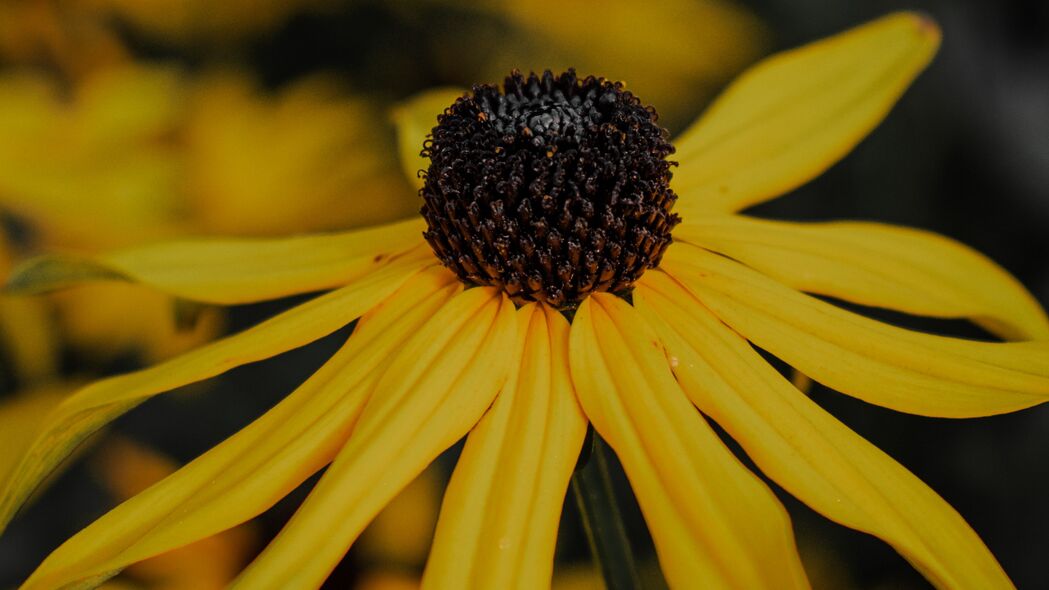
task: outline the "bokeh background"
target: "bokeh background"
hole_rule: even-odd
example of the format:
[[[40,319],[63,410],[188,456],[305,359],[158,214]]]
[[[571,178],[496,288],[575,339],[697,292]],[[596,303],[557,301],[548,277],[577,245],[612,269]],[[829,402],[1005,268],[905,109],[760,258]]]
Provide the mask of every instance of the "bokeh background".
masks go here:
[[[19,260],[41,251],[105,249],[183,235],[278,235],[345,228],[408,216],[419,207],[407,170],[418,164],[398,155],[396,125],[402,106],[425,90],[497,80],[511,69],[567,68],[623,80],[658,111],[670,132],[682,131],[727,80],[761,56],[845,29],[895,9],[923,9],[945,29],[942,52],[883,124],[845,160],[797,192],[753,210],[756,215],[793,219],[871,219],[931,229],[973,245],[1015,273],[1046,306],[1049,300],[1049,4],[1016,0],[826,2],[815,0],[710,1],[456,0],[0,0],[0,276]],[[191,459],[265,411],[315,369],[350,332],[345,329],[321,342],[148,402],[93,439],[0,537],[0,588],[14,587],[57,544],[119,501]],[[33,300],[0,296],[0,480],[18,453],[16,442],[57,399],[86,380],[143,366],[226,332],[240,330],[296,302],[288,300],[224,310],[186,305],[129,285],[96,285]],[[816,386],[813,398],[920,476],[968,518],[1020,588],[1049,588],[1049,405],[995,418],[958,421],[909,416],[874,407]],[[329,580],[332,588],[413,588],[423,567],[442,491],[458,452],[455,448],[431,466],[372,526]],[[924,588],[928,585],[884,543],[830,523],[784,495],[810,576],[817,588]],[[138,566],[107,584],[113,588],[220,588],[279,530],[315,479],[269,511],[231,532]],[[599,588],[570,493],[561,527],[555,588]],[[652,588],[661,586],[641,517],[621,476],[619,492],[633,540]],[[941,333],[980,338],[988,336],[961,322],[927,321],[863,309],[895,323]]]

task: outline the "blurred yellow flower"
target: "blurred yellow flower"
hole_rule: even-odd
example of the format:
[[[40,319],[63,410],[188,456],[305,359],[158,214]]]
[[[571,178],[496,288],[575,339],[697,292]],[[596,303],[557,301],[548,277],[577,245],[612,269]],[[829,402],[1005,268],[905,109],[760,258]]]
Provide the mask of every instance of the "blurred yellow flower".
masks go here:
[[[370,563],[399,567],[410,571],[424,564],[434,533],[444,484],[435,464],[424,471],[401,491],[376,517],[363,532],[357,550],[362,559]]]
[[[446,72],[466,73],[473,80],[496,81],[514,67],[523,71],[562,70],[572,67],[584,72],[629,82],[629,89],[659,106],[662,121],[673,128],[691,118],[697,103],[718,90],[722,83],[761,55],[767,46],[767,34],[760,21],[740,5],[729,0],[665,0],[655,4],[633,0],[516,0],[508,3],[498,0],[407,0],[407,4],[433,4],[481,14],[510,23],[509,31],[486,26],[466,34],[455,28],[439,38],[433,54]]]
[[[174,69],[129,66],[93,72],[67,94],[54,79],[41,74],[21,72],[0,74],[0,128],[5,136],[0,144],[0,206],[28,221],[48,246],[95,249],[130,244],[173,234],[179,211],[178,183],[181,172],[172,136],[185,99],[185,89]]]
[[[329,290],[256,326],[153,367],[93,383],[68,398],[49,416],[0,497],[0,524],[7,521],[37,483],[88,435],[153,396],[301,346],[359,320],[343,346],[303,384],[257,420],[162,481],[100,518],[54,551],[24,584],[25,589],[71,586],[238,525],[267,509],[313,474],[328,467],[286,526],[233,584],[242,588],[319,587],[375,515],[447,447],[467,439],[444,496],[423,587],[541,587],[550,584],[561,508],[589,423],[620,459],[651,533],[661,568],[671,587],[805,588],[809,586],[785,507],[753,467],[826,518],[885,540],[937,587],[1008,588],[1009,578],[977,534],[951,506],[909,471],[805,396],[754,348],[764,349],[818,382],[872,404],[919,415],[964,418],[1011,412],[1049,401],[1049,318],[1034,297],[1004,269],[962,244],[928,232],[874,223],[795,223],[757,219],[740,212],[802,186],[848,154],[883,118],[939,48],[940,29],[925,16],[901,12],[766,59],[740,76],[673,144],[679,165],[669,177],[669,145],[652,112],[614,82],[566,74],[508,78],[502,87],[480,87],[445,111],[431,137],[423,217],[361,230],[277,239],[193,240],[126,249],[82,259],[41,258],[12,277],[10,288],[41,290],[114,275],[198,302],[236,304]],[[909,330],[874,320],[813,295],[926,316],[970,320],[1009,342],[965,340]],[[743,464],[707,420],[736,440],[754,464]]]
[[[261,235],[334,229],[384,222],[409,216],[417,211],[417,197],[401,173],[397,159],[393,129],[380,110],[363,100],[348,97],[331,78],[315,77],[296,83],[271,96],[260,96],[259,90],[244,78],[220,74],[202,82],[196,91],[186,126],[185,202],[197,228],[206,233]]]
[[[221,234],[262,235],[314,231],[388,221],[413,213],[416,197],[401,173],[395,154],[393,130],[372,105],[341,92],[330,79],[315,76],[268,96],[242,76],[223,72],[195,79],[171,67],[126,65],[90,73],[66,96],[54,80],[27,73],[0,75],[0,128],[6,136],[0,143],[0,207],[27,221],[35,231],[39,247],[95,251],[178,235]],[[91,285],[55,297],[64,334],[73,346],[92,355],[110,355],[142,348],[147,360],[161,359],[215,333],[214,311],[207,314],[208,323],[189,332],[179,330],[172,316],[171,298],[134,286]]]
[[[171,67],[128,65],[91,73],[66,97],[55,82],[37,74],[10,74],[0,78],[0,127],[6,134],[0,145],[0,205],[29,221],[50,247],[99,249],[126,245],[178,234],[228,233],[256,235],[320,230],[394,220],[413,212],[415,196],[401,174],[395,154],[393,130],[368,102],[346,95],[330,79],[314,77],[268,95],[242,76],[225,72],[194,78]]]

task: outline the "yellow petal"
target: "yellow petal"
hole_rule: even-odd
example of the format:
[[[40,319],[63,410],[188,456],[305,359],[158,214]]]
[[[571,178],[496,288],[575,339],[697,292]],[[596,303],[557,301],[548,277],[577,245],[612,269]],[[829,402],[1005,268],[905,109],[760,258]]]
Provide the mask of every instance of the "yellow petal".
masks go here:
[[[437,118],[460,97],[467,93],[461,88],[438,88],[423,92],[409,99],[394,109],[392,115],[396,127],[400,159],[405,175],[417,190],[424,184],[419,172],[429,169],[429,160],[421,155],[425,141],[437,123]]]
[[[689,402],[674,379],[657,336],[627,303],[611,295],[597,294],[582,303],[574,319],[571,332],[570,353],[572,376],[584,412],[620,458],[653,536],[662,569],[671,587],[798,588],[809,587],[794,544],[788,514],[769,489],[736,459]]]
[[[423,588],[539,588],[550,586],[557,531],[566,490],[585,437],[587,422],[580,409],[571,385],[568,362],[568,323],[559,313],[545,306],[527,305],[518,311],[518,334],[524,337],[524,354],[491,409],[469,436],[443,500],[436,535],[423,580]]]
[[[346,441],[383,366],[395,351],[461,288],[449,273],[433,271],[416,276],[361,320],[353,335],[336,355],[299,388],[256,421],[161,482],[125,502],[74,536],[48,557],[23,588],[55,588],[111,575],[128,565],[205,538],[236,525],[262,513],[332,459]]]
[[[673,359],[674,373],[693,402],[737,440],[762,471],[802,501],[834,521],[871,534],[888,542],[939,588],[978,589],[1012,586],[997,562],[968,524],[940,497],[905,468],[824,411],[782,377],[745,340],[727,328],[684,288],[662,273],[655,272],[645,276],[635,292],[635,306],[655,326]]]
[[[700,211],[734,212],[780,195],[808,181],[842,158],[884,118],[890,109],[920,71],[928,64],[938,47],[941,35],[937,26],[926,17],[911,13],[896,13],[829,38],[766,59],[742,74],[676,143],[679,166],[672,183],[681,198],[678,205],[684,216]]]
[[[349,323],[386,298],[419,269],[409,267],[391,267],[366,278],[355,284],[314,299],[240,333],[189,352],[164,363],[139,371],[102,380],[83,388],[63,402],[46,420],[0,497],[0,531],[41,480],[87,436],[122,414],[156,394],[211,377],[238,366],[263,359],[306,344],[330,333]]]
[[[167,293],[193,300],[223,304],[245,303],[331,288],[346,284],[388,263],[392,257],[422,243],[421,234],[425,224],[420,217],[408,221],[352,232],[268,240],[260,239],[201,240],[158,244],[128,249],[90,258],[60,255],[43,257],[31,260],[16,269],[8,280],[7,289],[13,292],[39,292],[61,288],[84,281],[121,279],[140,282]],[[412,257],[424,256],[421,247]]]
[[[257,589],[318,588],[370,520],[394,496],[426,467],[437,455],[460,439],[476,424],[505,381],[513,356],[519,349],[513,306],[503,293],[493,288],[474,288],[453,299],[406,344],[381,377],[348,442],[286,527],[236,582],[235,587]]]
[[[703,216],[685,223],[674,230],[675,239],[701,246],[738,260],[796,289],[837,298],[865,305],[889,308],[913,314],[949,318],[969,318],[1004,338],[1027,339],[1049,339],[1049,320],[1038,302],[1015,278],[988,258],[957,242],[929,232],[875,223],[851,222],[817,223],[793,223],[761,220],[742,216]]]
[[[869,402],[905,412],[942,417],[971,417],[1002,413],[1036,405],[1049,399],[1049,341],[996,343],[965,340],[915,332],[875,321],[800,293],[734,261],[687,244],[676,244],[665,256],[661,267],[681,282],[728,325],[748,339],[825,385]]]

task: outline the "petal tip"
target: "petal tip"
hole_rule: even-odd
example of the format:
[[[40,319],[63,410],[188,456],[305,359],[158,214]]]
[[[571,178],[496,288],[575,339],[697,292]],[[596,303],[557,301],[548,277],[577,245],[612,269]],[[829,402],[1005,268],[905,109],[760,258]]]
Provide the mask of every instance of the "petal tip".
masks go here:
[[[88,259],[61,255],[43,255],[23,261],[12,270],[0,288],[0,292],[9,295],[34,295],[62,289],[83,282],[98,280],[126,280],[127,276]]]
[[[932,15],[921,11],[915,11],[906,13],[911,19],[916,29],[920,35],[927,38],[937,45],[938,45],[942,37],[942,30],[938,23]]]

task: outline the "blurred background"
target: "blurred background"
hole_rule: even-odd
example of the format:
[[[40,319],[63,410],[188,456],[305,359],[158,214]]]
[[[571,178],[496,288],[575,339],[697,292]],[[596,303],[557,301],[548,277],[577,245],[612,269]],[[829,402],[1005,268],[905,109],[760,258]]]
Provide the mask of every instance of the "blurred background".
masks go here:
[[[1049,296],[1049,4],[1015,0],[822,2],[815,0],[710,1],[458,0],[0,0],[0,277],[18,260],[46,250],[95,251],[183,235],[278,235],[345,228],[409,216],[419,208],[410,176],[419,163],[398,154],[396,128],[402,105],[428,90],[497,81],[511,69],[575,68],[622,81],[657,110],[672,134],[683,129],[731,76],[766,54],[831,34],[896,9],[923,9],[945,29],[942,52],[884,123],[845,160],[797,192],[755,209],[754,215],[793,219],[871,219],[936,230],[984,251],[1019,277],[1046,306]],[[54,547],[112,506],[195,457],[268,409],[323,362],[350,332],[347,328],[323,341],[144,404],[88,444],[0,537],[0,588],[14,587]],[[298,301],[289,300],[225,309],[185,305],[133,286],[104,284],[31,300],[0,296],[0,481],[18,455],[19,443],[57,399],[87,380],[139,367],[258,321]],[[816,386],[814,399],[920,476],[967,517],[1020,588],[1049,588],[1049,405],[1011,415],[962,422],[908,416],[868,405]],[[454,448],[422,475],[367,531],[330,579],[331,588],[414,588],[422,571],[442,492],[459,449]],[[778,490],[791,512],[806,566],[816,588],[926,588],[928,584],[885,544],[822,519]],[[262,516],[230,532],[134,567],[107,584],[113,588],[222,588],[287,520],[315,478]],[[599,588],[570,493],[561,527],[555,588]],[[662,586],[640,515],[621,476],[619,493],[650,587]],[[987,335],[961,322],[927,321],[863,309],[888,321],[939,333],[982,338]]]

